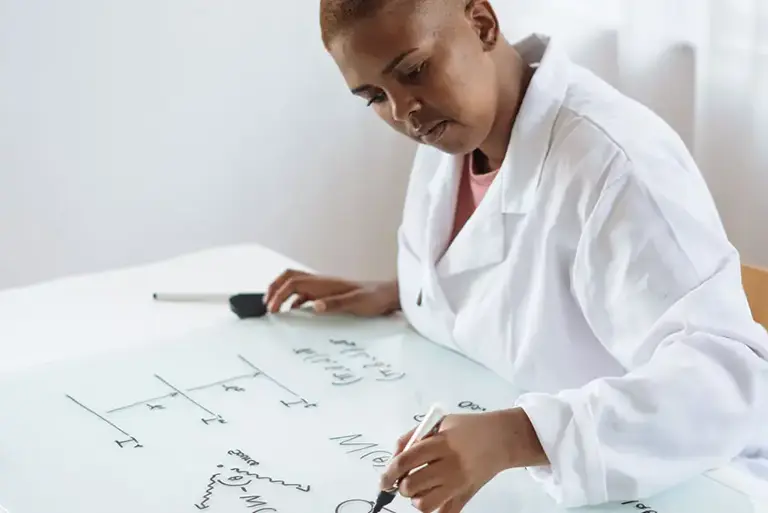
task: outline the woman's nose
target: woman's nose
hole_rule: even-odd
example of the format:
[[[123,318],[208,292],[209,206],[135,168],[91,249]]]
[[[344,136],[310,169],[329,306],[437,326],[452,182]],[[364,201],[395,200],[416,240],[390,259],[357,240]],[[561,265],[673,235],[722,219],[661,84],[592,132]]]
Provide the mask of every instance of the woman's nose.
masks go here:
[[[415,131],[421,128],[416,124],[418,123],[414,118],[413,114],[419,110],[420,106],[419,102],[413,97],[409,95],[400,95],[397,97],[392,97],[391,102],[392,116],[393,120],[399,123],[409,123]]]

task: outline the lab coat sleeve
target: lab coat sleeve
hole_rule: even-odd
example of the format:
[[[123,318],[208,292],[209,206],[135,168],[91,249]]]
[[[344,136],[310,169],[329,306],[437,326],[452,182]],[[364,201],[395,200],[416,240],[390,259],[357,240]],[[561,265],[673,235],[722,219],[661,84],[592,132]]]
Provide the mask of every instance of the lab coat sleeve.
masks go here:
[[[694,191],[655,190],[628,162],[625,171],[602,192],[584,226],[571,275],[573,292],[598,341],[627,369],[624,376],[599,378],[582,387],[554,394],[526,393],[517,402],[528,414],[551,464],[528,470],[561,505],[572,506],[645,498],[726,463],[755,444],[768,419],[768,334],[752,320],[741,284],[739,257],[715,220],[714,207]]]

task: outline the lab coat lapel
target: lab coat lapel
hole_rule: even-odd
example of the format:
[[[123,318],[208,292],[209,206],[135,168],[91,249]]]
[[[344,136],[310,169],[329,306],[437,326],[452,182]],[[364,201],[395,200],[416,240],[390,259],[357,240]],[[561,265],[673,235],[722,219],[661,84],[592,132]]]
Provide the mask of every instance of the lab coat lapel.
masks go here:
[[[567,64],[561,51],[544,36],[533,36],[518,44],[518,49],[528,63],[538,63],[538,68],[530,83],[516,120],[502,166],[481,203],[458,235],[436,268],[441,277],[499,264],[506,256],[506,239],[510,223],[519,222],[534,206],[555,123],[563,103],[568,85]]]
[[[440,167],[431,180],[428,187],[428,204],[426,224],[426,255],[422,263],[423,277],[423,284],[422,295],[424,300],[438,301],[448,309],[443,292],[439,284],[436,270],[437,264],[447,245],[453,228],[459,180],[462,169],[462,158],[448,155],[444,155],[440,163]]]
[[[497,175],[480,204],[451,244],[436,268],[439,276],[449,276],[476,269],[497,264],[503,260],[505,255],[504,248],[505,235],[504,230],[504,215],[502,211],[500,188]]]

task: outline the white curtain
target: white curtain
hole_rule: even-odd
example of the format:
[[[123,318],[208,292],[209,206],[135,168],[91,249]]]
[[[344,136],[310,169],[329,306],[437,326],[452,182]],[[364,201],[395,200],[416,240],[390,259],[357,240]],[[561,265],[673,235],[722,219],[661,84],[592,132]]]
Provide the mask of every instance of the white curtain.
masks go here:
[[[508,38],[515,40],[533,31],[557,36],[565,43],[573,59],[590,68],[623,92],[645,103],[668,121],[683,137],[697,160],[710,186],[731,239],[740,251],[744,262],[768,266],[768,0],[496,0],[494,4]]]

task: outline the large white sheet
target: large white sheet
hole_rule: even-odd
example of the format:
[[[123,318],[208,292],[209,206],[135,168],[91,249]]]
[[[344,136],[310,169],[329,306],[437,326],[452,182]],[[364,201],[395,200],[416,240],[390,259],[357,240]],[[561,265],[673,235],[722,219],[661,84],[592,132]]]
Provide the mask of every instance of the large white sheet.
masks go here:
[[[362,321],[342,318],[313,319],[298,315],[251,321],[224,320],[163,344],[45,366],[6,377],[0,384],[3,419],[0,423],[0,498],[11,513],[134,513],[138,511],[187,512],[267,511],[285,513],[369,513],[379,475],[398,436],[416,423],[415,418],[437,400],[452,412],[499,408],[513,404],[517,391],[484,369],[458,355],[434,346],[411,333],[399,320]],[[633,511],[678,512],[682,511],[743,513],[756,511],[748,498],[704,476],[664,495],[646,499],[627,497],[628,503],[605,506],[595,510],[614,513]],[[490,483],[467,507],[468,513],[494,511],[553,513],[561,511],[522,471],[509,471]],[[400,497],[388,509],[397,513],[416,511]]]

